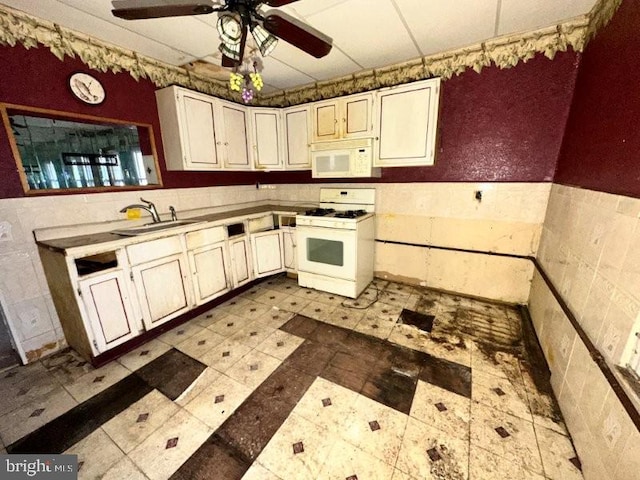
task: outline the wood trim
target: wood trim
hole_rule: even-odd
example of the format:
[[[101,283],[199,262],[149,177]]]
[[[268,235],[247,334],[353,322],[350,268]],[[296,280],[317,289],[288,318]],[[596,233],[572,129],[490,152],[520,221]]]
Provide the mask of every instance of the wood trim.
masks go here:
[[[10,145],[18,173],[22,184],[25,195],[78,194],[123,191],[159,189],[164,187],[160,168],[154,130],[152,124],[124,120],[78,113],[0,102],[0,114]],[[147,129],[149,133],[149,141],[158,179],[158,184],[143,186],[122,186],[89,187],[74,189],[40,189],[36,190],[30,189],[28,183],[17,144],[11,128],[8,112],[9,109],[19,110],[24,112],[54,116],[69,120],[86,120],[101,123],[110,123],[120,125],[133,125]]]

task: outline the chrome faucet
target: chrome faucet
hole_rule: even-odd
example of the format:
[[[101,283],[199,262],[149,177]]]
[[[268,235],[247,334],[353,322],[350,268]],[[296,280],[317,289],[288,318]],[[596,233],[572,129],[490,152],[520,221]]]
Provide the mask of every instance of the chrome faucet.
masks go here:
[[[140,201],[146,203],[146,205],[138,204],[132,204],[127,206],[120,210],[120,213],[125,213],[128,209],[132,209],[137,208],[142,209],[150,213],[152,217],[153,223],[157,223],[161,222],[160,218],[155,206],[152,202],[147,201],[140,197]]]

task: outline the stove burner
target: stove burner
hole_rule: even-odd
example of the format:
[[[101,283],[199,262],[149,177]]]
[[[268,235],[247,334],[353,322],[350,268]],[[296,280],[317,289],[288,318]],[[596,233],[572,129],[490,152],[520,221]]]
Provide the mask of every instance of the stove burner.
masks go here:
[[[306,216],[325,216],[335,212],[335,209],[330,208],[326,209],[322,208],[314,208],[316,209],[307,210],[305,213]]]
[[[343,212],[339,212],[334,215],[334,218],[342,218],[351,219],[359,217],[367,214],[368,213],[364,210],[360,209],[361,210],[348,210]]]

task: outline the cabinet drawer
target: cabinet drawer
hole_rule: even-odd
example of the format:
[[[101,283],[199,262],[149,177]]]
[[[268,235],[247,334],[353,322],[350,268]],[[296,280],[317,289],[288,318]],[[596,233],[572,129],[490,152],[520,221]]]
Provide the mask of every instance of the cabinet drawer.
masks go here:
[[[132,265],[136,265],[182,252],[182,246],[179,236],[172,236],[174,237],[163,238],[142,243],[133,245],[126,247],[129,260]]]
[[[192,250],[204,246],[216,243],[225,240],[224,226],[218,226],[191,232],[186,234],[187,249]]]

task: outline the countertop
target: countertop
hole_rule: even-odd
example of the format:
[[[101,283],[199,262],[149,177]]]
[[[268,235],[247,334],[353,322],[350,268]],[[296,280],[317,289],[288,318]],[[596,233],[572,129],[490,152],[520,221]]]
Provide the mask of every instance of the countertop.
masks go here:
[[[65,253],[70,249],[88,247],[105,247],[109,244],[114,244],[113,247],[119,247],[148,240],[187,232],[201,229],[205,226],[204,222],[214,224],[223,224],[230,219],[254,216],[269,212],[280,213],[289,213],[293,214],[303,212],[310,207],[274,205],[268,204],[240,209],[180,219],[204,223],[197,223],[136,236],[124,236],[109,232],[104,232],[75,236],[37,241],[38,245],[57,251]]]

